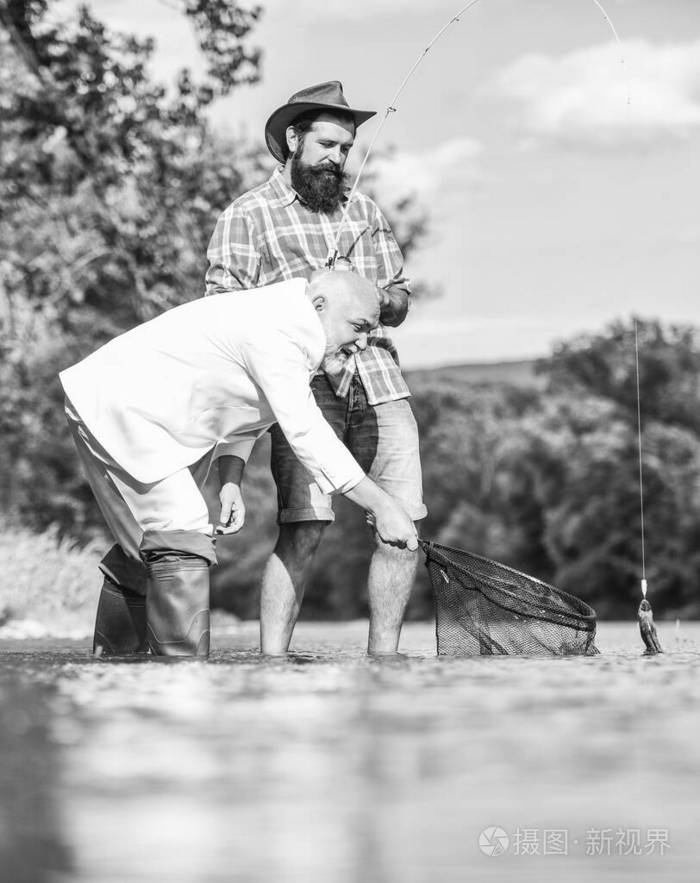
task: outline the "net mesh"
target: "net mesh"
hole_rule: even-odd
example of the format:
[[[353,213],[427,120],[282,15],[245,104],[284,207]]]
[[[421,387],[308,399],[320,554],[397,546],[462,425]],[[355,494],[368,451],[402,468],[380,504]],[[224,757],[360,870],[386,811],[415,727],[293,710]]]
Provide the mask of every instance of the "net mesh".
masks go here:
[[[599,652],[595,646],[596,618],[594,610],[580,599],[532,577],[499,563],[477,555],[431,542],[421,542],[430,576],[435,602],[437,647],[438,655],[594,655]]]

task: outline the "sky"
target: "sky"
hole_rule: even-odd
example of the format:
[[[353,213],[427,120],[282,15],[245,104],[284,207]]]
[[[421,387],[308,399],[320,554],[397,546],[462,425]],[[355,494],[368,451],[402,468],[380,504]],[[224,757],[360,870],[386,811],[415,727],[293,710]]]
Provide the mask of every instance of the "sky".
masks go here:
[[[446,31],[414,72],[382,130],[374,150],[394,149],[391,161],[379,161],[379,202],[387,207],[411,192],[429,212],[429,236],[407,262],[408,275],[433,287],[440,295],[414,304],[404,325],[394,333],[404,368],[528,358],[548,354],[554,343],[581,333],[599,332],[613,319],[639,316],[700,325],[700,2],[696,0],[600,0],[621,39],[619,46],[596,0],[480,0]],[[263,0],[264,13],[250,40],[263,49],[262,81],[219,101],[211,113],[220,130],[261,140],[266,118],[296,90],[324,80],[339,79],[352,106],[384,112],[408,71],[437,33],[467,0]],[[109,26],[156,37],[155,74],[167,81],[184,65],[201,70],[202,63],[188,21],[174,10],[178,0],[93,0],[88,4]],[[359,129],[352,159],[356,167],[378,122],[371,120]]]

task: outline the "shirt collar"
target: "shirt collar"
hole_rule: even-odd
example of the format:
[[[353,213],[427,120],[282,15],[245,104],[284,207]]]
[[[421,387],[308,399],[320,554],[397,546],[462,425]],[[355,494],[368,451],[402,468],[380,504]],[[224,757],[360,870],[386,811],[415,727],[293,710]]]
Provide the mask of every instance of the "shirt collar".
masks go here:
[[[298,196],[291,186],[285,181],[282,171],[282,167],[277,167],[270,178],[270,184],[273,194],[273,201],[282,207],[290,205]]]

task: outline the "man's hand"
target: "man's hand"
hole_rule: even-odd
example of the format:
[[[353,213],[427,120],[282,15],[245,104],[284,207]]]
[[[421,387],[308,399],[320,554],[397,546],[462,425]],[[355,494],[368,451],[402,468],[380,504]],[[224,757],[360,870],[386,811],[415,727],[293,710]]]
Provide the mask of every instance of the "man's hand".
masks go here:
[[[380,322],[386,326],[396,327],[402,323],[406,317],[409,306],[409,296],[406,290],[398,286],[392,285],[385,289],[381,288],[377,288],[380,304]]]
[[[363,479],[350,489],[343,492],[346,497],[366,511],[368,522],[373,525],[380,539],[385,543],[414,551],[418,548],[418,539],[414,523],[398,503],[367,476],[365,475]]]
[[[418,539],[415,525],[399,504],[388,498],[388,502],[375,510],[373,514],[368,517],[368,521],[372,524],[378,535],[383,542],[392,545],[414,551],[418,548]]]
[[[222,486],[219,496],[221,507],[219,522],[215,529],[215,533],[219,535],[236,533],[242,528],[245,518],[245,507],[240,487],[237,483],[228,482]]]

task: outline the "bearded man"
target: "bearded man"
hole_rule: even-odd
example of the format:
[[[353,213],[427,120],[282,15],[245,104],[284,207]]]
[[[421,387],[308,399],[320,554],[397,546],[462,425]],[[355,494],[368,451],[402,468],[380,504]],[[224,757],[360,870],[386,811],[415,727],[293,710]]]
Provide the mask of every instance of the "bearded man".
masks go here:
[[[329,81],[297,92],[269,117],[265,129],[267,147],[280,164],[269,180],[238,198],[220,216],[208,249],[207,295],[234,292],[313,273],[324,266],[334,244],[346,198],[345,163],[358,127],[375,113],[350,108],[339,81]],[[410,394],[400,372],[393,347],[380,326],[369,338],[367,349],[316,375],[311,388],[323,415],[363,468],[403,509],[414,522],[425,517],[417,429],[407,398]],[[295,456],[279,426],[272,429],[271,467],[278,491],[279,535],[275,550],[265,566],[261,592],[261,649],[267,655],[286,654],[318,543],[326,526],[334,520],[331,500]],[[338,242],[339,266],[352,269],[378,287],[381,325],[398,326],[407,316],[410,292],[403,270],[403,258],[387,221],[372,200],[356,191]],[[418,560],[416,551],[383,544],[375,532],[368,582],[370,617],[368,652],[373,655],[396,654],[401,627]]]

